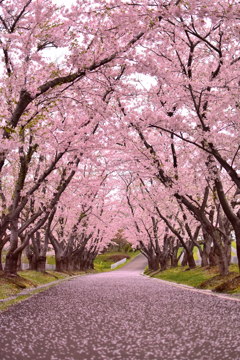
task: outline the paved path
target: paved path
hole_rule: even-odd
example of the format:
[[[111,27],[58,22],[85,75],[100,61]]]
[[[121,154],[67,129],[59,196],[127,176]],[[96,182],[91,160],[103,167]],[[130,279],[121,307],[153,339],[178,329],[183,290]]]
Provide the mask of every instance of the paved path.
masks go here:
[[[222,298],[208,294],[192,291],[142,276],[138,273],[145,267],[144,259],[140,256],[123,268],[114,272],[80,277],[60,284],[21,303],[16,305],[0,315],[0,360],[7,360],[116,360],[240,360],[240,301]]]

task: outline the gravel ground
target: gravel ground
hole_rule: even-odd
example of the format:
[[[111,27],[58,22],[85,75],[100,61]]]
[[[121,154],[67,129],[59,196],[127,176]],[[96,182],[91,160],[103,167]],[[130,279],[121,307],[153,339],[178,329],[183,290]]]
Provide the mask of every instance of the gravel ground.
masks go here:
[[[240,360],[240,301],[223,298],[179,287],[139,275],[145,264],[145,259],[139,256],[123,268],[114,272],[83,276],[60,284],[42,293],[37,294],[25,301],[14,306],[0,315],[0,360],[63,360],[120,360]]]

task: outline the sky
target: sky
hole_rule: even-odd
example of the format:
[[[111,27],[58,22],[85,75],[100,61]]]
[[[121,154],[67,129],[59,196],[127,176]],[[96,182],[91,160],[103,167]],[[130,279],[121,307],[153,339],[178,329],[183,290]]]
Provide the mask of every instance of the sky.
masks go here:
[[[70,7],[71,5],[72,4],[76,2],[76,0],[52,0],[52,2],[60,5],[65,5],[66,7]]]

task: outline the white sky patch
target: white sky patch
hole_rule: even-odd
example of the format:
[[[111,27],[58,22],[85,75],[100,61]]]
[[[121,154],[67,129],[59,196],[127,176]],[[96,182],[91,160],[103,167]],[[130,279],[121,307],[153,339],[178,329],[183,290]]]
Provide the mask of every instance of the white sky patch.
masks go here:
[[[152,86],[157,85],[157,80],[152,76],[147,75],[138,73],[134,74],[133,73],[130,77],[129,75],[129,79],[132,79],[132,81],[138,89],[142,89],[147,90],[149,91]]]
[[[63,5],[68,8],[71,7],[72,4],[76,3],[76,0],[52,0],[53,3],[59,5]]]
[[[51,61],[55,63],[60,64],[63,62],[64,58],[67,54],[68,52],[67,48],[49,48],[44,50],[44,54],[45,58],[50,60]]]

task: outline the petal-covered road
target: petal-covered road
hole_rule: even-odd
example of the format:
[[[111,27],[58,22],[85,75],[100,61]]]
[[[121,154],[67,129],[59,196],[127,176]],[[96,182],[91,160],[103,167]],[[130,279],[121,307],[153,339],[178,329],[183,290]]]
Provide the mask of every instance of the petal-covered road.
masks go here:
[[[21,303],[16,305],[0,315],[0,360],[7,360],[79,360],[156,360],[240,360],[240,301],[228,299],[193,291],[141,276],[140,271],[145,267],[145,260],[140,256],[122,269],[114,272],[83,276],[60,284]]]

